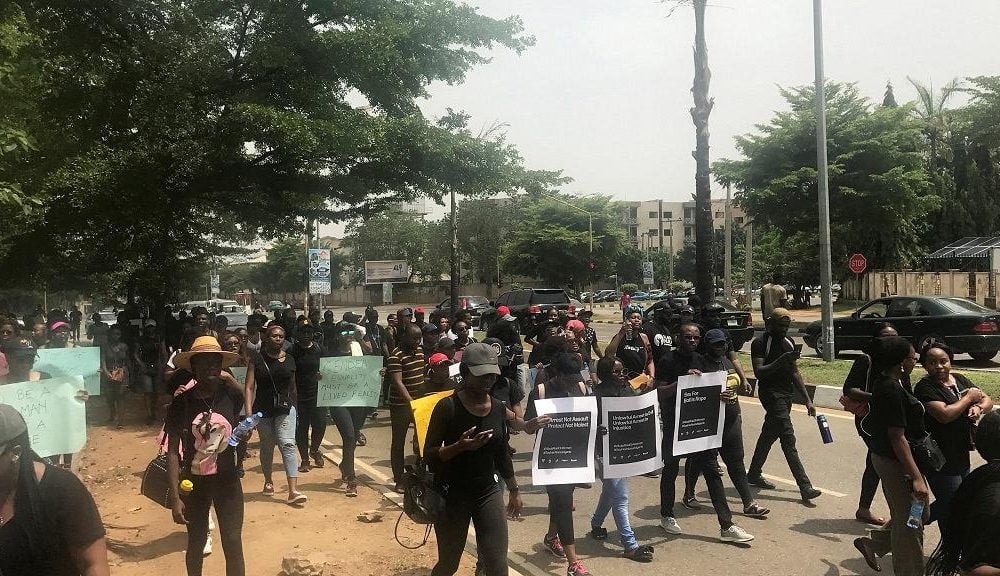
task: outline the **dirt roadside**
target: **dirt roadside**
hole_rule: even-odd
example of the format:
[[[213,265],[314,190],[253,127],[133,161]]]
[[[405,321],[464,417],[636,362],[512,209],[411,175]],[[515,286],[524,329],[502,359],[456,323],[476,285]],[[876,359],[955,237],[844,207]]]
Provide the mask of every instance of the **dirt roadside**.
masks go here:
[[[317,553],[330,563],[326,574],[349,574],[353,576],[427,576],[436,559],[434,535],[425,547],[413,551],[400,547],[392,533],[400,509],[385,501],[378,491],[361,485],[358,498],[346,498],[337,466],[328,461],[325,467],[300,475],[300,489],[311,498],[303,509],[294,509],[285,504],[282,494],[286,487],[280,468],[280,457],[276,453],[275,499],[259,494],[263,483],[255,441],[246,462],[248,471],[243,481],[246,502],[243,541],[248,576],[276,576],[281,570],[282,558],[297,553]],[[91,399],[87,447],[76,457],[74,468],[95,498],[107,530],[110,561],[113,575],[185,574],[184,556],[187,542],[184,528],[173,523],[170,512],[140,495],[141,478],[147,464],[155,456],[157,428],[140,425],[141,403],[133,396],[129,413],[135,415],[122,431],[103,425],[104,406],[99,398]],[[205,559],[204,574],[223,574],[225,563],[217,533],[214,538],[214,553]],[[404,518],[400,526],[400,537],[410,545],[420,541],[424,531]],[[367,510],[382,510],[385,519],[377,523],[361,523],[356,516]],[[466,555],[458,574],[472,576],[475,562]],[[339,445],[339,437],[334,426],[329,426],[327,438]]]

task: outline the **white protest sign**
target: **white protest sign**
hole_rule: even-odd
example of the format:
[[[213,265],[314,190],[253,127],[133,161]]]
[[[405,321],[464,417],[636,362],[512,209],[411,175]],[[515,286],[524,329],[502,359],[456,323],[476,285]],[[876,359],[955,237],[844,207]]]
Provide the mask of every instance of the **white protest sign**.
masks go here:
[[[601,398],[602,420],[608,432],[602,437],[603,459],[603,478],[622,478],[648,473],[663,467],[663,461],[661,451],[663,433],[660,423],[660,409],[656,393],[652,392],[637,396],[625,397],[605,397]]]
[[[72,454],[81,450],[86,441],[86,413],[85,406],[86,396],[84,378],[80,375],[17,383],[0,386],[0,403],[11,405],[20,412],[27,425],[31,447],[39,456],[45,457],[61,454]]]
[[[592,483],[595,479],[594,461],[597,420],[597,400],[593,396],[534,400],[537,415],[548,415],[552,418],[551,422],[537,432],[532,458],[532,484],[536,486],[579,483]]]
[[[720,399],[726,384],[726,371],[720,371],[694,375],[685,375],[678,378],[675,411],[673,449],[673,456],[677,456],[721,447],[725,413]]]

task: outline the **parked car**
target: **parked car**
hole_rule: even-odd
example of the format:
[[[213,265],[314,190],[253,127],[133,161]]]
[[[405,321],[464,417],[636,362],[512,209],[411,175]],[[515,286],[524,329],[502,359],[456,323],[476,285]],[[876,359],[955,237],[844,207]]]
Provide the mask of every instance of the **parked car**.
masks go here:
[[[714,308],[715,312],[703,312],[702,323],[705,328],[717,327],[726,331],[735,350],[740,350],[746,342],[752,340],[754,331],[751,312],[740,310],[721,300],[715,300],[706,309]],[[668,298],[655,303],[648,307],[644,313],[644,319],[650,320],[655,311],[663,307],[669,307],[675,315],[671,327],[672,335],[679,331],[680,318],[676,315],[682,307],[686,305],[686,299]],[[717,318],[708,318],[710,314],[715,314]]]
[[[500,295],[493,304],[493,309],[483,314],[483,321],[490,325],[496,320],[496,307],[505,306],[511,310],[511,314],[518,320],[518,329],[523,334],[532,325],[534,316],[546,313],[552,308],[576,312],[576,307],[572,304],[568,295],[564,289],[545,289],[529,288],[509,291]]]
[[[483,312],[491,308],[488,298],[481,296],[464,295],[458,297],[459,301],[459,309],[470,311],[470,320],[473,327],[480,327],[482,324],[481,317]],[[439,303],[436,308],[450,317],[453,315],[450,297]]]
[[[920,296],[894,296],[870,301],[847,317],[834,319],[835,351],[850,350],[860,350],[870,338],[876,323],[885,321],[894,324],[900,335],[911,341],[918,350],[933,340],[944,342],[957,353],[967,353],[976,360],[983,361],[991,359],[1000,351],[1000,313],[963,298]],[[822,335],[821,323],[817,321],[806,327],[803,341],[821,354],[824,343]]]
[[[614,290],[601,290],[595,298],[594,302],[614,302],[619,300],[621,295],[618,291]]]
[[[269,301],[266,307],[267,310],[270,311],[282,310],[284,307],[284,303],[278,300]]]

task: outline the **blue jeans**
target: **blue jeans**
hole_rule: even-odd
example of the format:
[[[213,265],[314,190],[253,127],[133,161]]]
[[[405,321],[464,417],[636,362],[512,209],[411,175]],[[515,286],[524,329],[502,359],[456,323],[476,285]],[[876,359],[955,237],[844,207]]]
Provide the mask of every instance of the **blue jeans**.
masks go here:
[[[626,551],[633,550],[638,546],[636,538],[630,524],[629,515],[628,492],[627,478],[606,479],[602,480],[602,491],[595,511],[591,521],[592,528],[601,527],[609,512],[612,512],[620,537],[622,545]]]
[[[929,507],[930,517],[929,522],[937,521],[942,529],[949,519],[951,508],[951,502],[955,493],[969,472],[968,470],[958,474],[937,472],[926,475],[926,479],[929,487],[935,498]]]
[[[296,406],[291,406],[287,415],[276,415],[272,417],[261,419],[257,427],[260,437],[260,458],[262,470],[266,482],[271,482],[271,476],[274,452],[274,447],[278,446],[287,477],[295,479],[298,475],[298,462],[295,437],[296,425]]]

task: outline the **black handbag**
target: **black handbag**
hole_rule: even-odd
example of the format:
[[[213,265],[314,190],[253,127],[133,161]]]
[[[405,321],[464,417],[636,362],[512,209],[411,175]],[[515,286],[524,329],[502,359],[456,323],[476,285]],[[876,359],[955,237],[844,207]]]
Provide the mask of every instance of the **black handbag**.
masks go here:
[[[940,471],[946,463],[946,458],[937,442],[932,438],[930,434],[926,434],[922,439],[915,441],[909,441],[911,452],[918,469],[925,474],[929,474]]]
[[[159,448],[159,453],[147,466],[143,474],[140,491],[142,495],[165,508],[172,509],[172,504],[170,496],[170,484],[168,470],[167,455],[163,450],[167,440],[167,436],[164,432]]]
[[[412,521],[418,524],[432,524],[436,522],[443,512],[445,505],[444,497],[440,493],[433,485],[433,475],[421,466],[415,468],[407,465],[403,477],[403,511]]]

